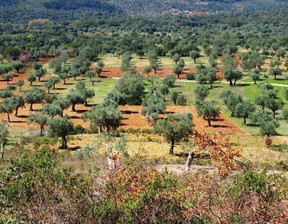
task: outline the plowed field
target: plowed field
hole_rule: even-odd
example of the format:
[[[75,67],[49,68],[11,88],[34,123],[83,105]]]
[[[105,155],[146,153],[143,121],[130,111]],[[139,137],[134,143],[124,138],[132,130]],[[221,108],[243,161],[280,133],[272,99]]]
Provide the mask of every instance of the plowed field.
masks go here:
[[[120,77],[124,74],[123,73],[119,67],[104,67],[103,71],[101,74],[102,76],[109,77]],[[153,70],[149,75],[150,76],[155,76],[163,78],[164,77],[168,74],[172,74],[172,72],[173,68],[166,68],[162,67],[157,69],[157,73],[155,74]],[[183,74],[180,75],[180,79],[185,79],[187,73],[193,73],[197,70],[194,68],[189,68],[185,69],[184,67]],[[137,67],[137,70],[141,73],[143,72],[144,68],[142,67]]]
[[[208,126],[208,122],[201,117],[198,117],[196,110],[193,106],[167,106],[165,114],[160,116],[163,117],[167,116],[170,114],[174,114],[179,113],[181,114],[189,112],[193,114],[193,121],[195,125],[195,129],[199,132],[204,131],[214,133],[218,132],[230,134],[239,133],[243,133],[243,131],[238,128],[221,114],[220,114],[219,118],[214,120],[211,127]],[[131,128],[134,129],[151,129],[153,128],[146,120],[145,116],[141,115],[142,106],[119,106],[119,109],[123,112],[124,119],[120,128],[127,129]],[[37,130],[39,126],[35,125],[27,124],[27,117],[32,113],[36,113],[41,109],[42,105],[36,103],[33,107],[35,111],[31,112],[29,110],[29,104],[24,108],[20,108],[18,113],[19,117],[15,117],[14,115],[11,115],[11,121],[9,125],[15,130]],[[76,105],[77,112],[72,112],[71,107],[64,111],[64,115],[70,116],[72,121],[75,125],[79,124],[86,128],[89,127],[89,122],[84,122],[82,119],[82,113],[92,108],[81,105]],[[7,119],[7,114],[0,114],[0,120]]]
[[[13,78],[9,83],[10,85],[15,84],[18,80],[23,79],[25,82],[28,76],[29,76],[29,72],[32,68],[32,65],[28,65],[26,68],[24,73],[15,73]],[[4,89],[7,88],[7,83],[0,75],[0,89]],[[38,62],[44,65],[44,64],[48,63],[51,59],[49,58],[40,58]]]

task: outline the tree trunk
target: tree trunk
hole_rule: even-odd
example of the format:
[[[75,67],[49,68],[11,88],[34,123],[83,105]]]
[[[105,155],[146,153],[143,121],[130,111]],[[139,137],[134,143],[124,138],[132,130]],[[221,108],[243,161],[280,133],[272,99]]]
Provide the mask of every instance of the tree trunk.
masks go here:
[[[190,152],[192,153],[188,153],[190,154],[188,155],[185,167],[185,171],[189,171],[193,160],[195,155],[195,153],[194,152]]]
[[[174,154],[174,150],[175,142],[174,138],[171,142],[170,151],[169,149],[169,154]]]
[[[9,123],[11,120],[10,119],[10,115],[11,114],[7,113],[7,118]]]
[[[74,78],[74,81],[76,81],[76,75]]]
[[[66,85],[66,79],[63,79],[64,85]]]
[[[275,120],[276,116],[276,111],[273,111],[273,117]]]
[[[247,120],[245,116],[244,119],[243,123],[246,124]]]
[[[74,103],[72,105],[72,111],[75,112],[76,112],[75,106],[77,105]]]
[[[1,144],[1,160],[3,163],[4,159],[4,150],[5,144],[3,141]]]
[[[53,84],[53,89],[56,89],[56,84]]]
[[[208,121],[208,125],[210,128],[211,124],[211,118],[209,117],[207,119]]]
[[[229,84],[231,87],[233,85],[232,80],[229,80],[230,83]]]
[[[61,149],[67,149],[68,148],[67,143],[67,141],[66,136],[62,136],[62,144]]]
[[[115,161],[111,147],[108,145],[106,145],[106,151],[108,162],[108,166],[110,170],[114,170],[116,168]]]
[[[33,82],[31,80],[30,85],[31,87]]]
[[[210,82],[210,87],[212,90],[213,86],[213,82]]]
[[[18,117],[18,108],[19,107],[15,108],[15,116]]]
[[[178,78],[179,80],[180,78],[180,74],[177,74]]]
[[[30,111],[33,111],[33,103],[31,103],[30,106]]]
[[[40,82],[41,78],[42,77],[38,77],[38,81]]]
[[[264,114],[265,111],[265,106],[262,106],[262,110]]]
[[[42,125],[40,125],[40,136],[43,136],[43,132],[44,126]]]

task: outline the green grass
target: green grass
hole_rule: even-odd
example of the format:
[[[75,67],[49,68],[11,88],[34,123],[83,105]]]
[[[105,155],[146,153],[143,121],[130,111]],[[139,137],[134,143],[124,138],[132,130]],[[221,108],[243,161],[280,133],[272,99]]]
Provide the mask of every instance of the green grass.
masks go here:
[[[120,57],[121,58],[116,57],[111,54],[104,55],[106,56],[101,57],[101,59],[107,67],[119,67],[121,66],[122,58]],[[183,57],[180,59],[184,59],[185,63],[185,68],[194,68],[198,65],[201,64],[205,64],[209,65],[209,61],[208,63],[209,58],[205,56],[198,59],[196,65],[194,62],[190,57]],[[147,57],[140,58],[136,55],[133,55],[133,60],[132,58],[131,63],[133,66],[140,67],[144,67],[149,65],[149,61]],[[160,67],[169,68],[176,66],[172,58],[168,56],[162,56],[164,57],[159,57],[159,58],[158,62]]]
[[[241,94],[244,98],[254,102],[256,96],[260,95],[260,91],[257,87],[257,85],[252,84],[238,85],[230,87],[227,83],[216,82],[213,87],[209,92],[207,99],[215,102],[215,105],[219,106],[222,113],[226,117],[241,129],[245,131],[247,134],[254,135],[259,135],[259,127],[254,125],[250,123],[249,118],[247,122],[248,125],[243,124],[243,119],[239,118],[231,117],[231,113],[226,107],[220,98],[221,92],[229,89],[236,93]],[[172,88],[175,90],[183,93],[187,97],[187,101],[188,105],[195,105],[195,99],[194,90],[198,83],[190,82],[176,82],[176,87]],[[280,135],[287,136],[288,125],[287,121],[281,120],[281,115],[282,111],[280,110],[277,115],[278,121],[279,119],[280,126],[277,130]],[[288,102],[284,98],[284,91],[285,87],[278,87],[274,87],[279,89],[279,97],[285,102],[284,107],[288,109]]]
[[[95,93],[95,96],[91,99],[88,100],[88,103],[91,104],[98,104],[102,103],[105,97],[114,87],[117,81],[116,79],[110,78],[101,78],[95,77],[94,79],[96,80],[95,85],[92,85],[92,84],[89,79],[90,78],[83,77],[81,81],[84,81],[86,85],[86,87],[94,89]],[[70,90],[70,88],[74,85],[70,85],[66,90],[61,93],[64,96],[68,94]],[[68,83],[75,84],[75,81],[69,78]],[[64,86],[62,85],[61,85],[60,88]],[[54,92],[52,91],[51,91],[52,93]]]
[[[286,85],[288,86],[288,80],[285,80],[283,76],[281,76],[275,80],[274,78],[270,78],[264,79],[266,78],[261,78],[261,79],[257,81],[257,83],[261,82],[261,81],[273,84],[277,84]],[[253,80],[249,78],[244,80],[242,81],[244,82],[253,82]]]

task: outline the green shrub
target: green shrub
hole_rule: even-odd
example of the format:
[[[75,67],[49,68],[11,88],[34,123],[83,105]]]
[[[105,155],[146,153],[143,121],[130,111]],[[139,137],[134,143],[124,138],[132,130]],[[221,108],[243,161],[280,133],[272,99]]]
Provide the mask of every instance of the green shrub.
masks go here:
[[[189,80],[195,80],[195,74],[193,73],[187,73],[186,75],[186,79]]]
[[[73,130],[72,134],[74,135],[81,134],[85,134],[86,132],[84,128],[79,124],[77,125],[73,128]]]

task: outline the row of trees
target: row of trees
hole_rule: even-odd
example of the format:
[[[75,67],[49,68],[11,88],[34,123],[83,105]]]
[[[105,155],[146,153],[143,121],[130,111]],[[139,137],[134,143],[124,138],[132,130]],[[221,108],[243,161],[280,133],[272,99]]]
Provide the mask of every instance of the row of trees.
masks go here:
[[[282,100],[278,98],[278,89],[275,89],[271,84],[262,82],[257,85],[261,93],[262,94],[255,98],[255,103],[254,105],[250,100],[244,100],[240,94],[234,93],[230,90],[223,91],[220,96],[223,100],[224,103],[231,112],[231,117],[236,117],[243,118],[243,123],[246,124],[248,118],[255,124],[260,125],[260,131],[262,135],[268,135],[268,136],[277,134],[276,129],[279,125],[278,121],[274,118],[276,118],[277,111],[282,109],[284,104]],[[265,110],[266,108],[271,110],[273,116]],[[258,105],[262,110],[257,110],[256,105]]]

